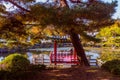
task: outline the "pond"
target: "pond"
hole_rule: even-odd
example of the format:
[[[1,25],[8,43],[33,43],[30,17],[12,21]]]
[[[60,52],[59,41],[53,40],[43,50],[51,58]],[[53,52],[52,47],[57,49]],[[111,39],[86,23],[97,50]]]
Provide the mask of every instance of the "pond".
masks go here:
[[[52,50],[53,52],[53,48],[43,48],[39,49],[32,49],[28,52],[22,53],[21,54],[27,55],[30,62],[31,63],[35,64],[34,63],[34,57],[38,56],[36,57],[42,57],[40,56],[44,57],[44,62],[50,63],[50,54],[49,54]],[[92,52],[88,51],[85,51],[86,55],[86,56],[90,56],[92,60],[93,59],[95,60],[100,57],[99,53],[91,51]],[[2,61],[5,57],[9,55],[9,53],[6,54],[5,52],[4,54],[0,54],[0,61]],[[70,47],[71,48],[66,47],[68,48],[59,48],[56,50],[60,51],[63,50],[64,51],[68,51],[72,48]],[[90,63],[90,65],[95,65],[95,63]],[[92,61],[93,60],[89,61],[92,62]]]

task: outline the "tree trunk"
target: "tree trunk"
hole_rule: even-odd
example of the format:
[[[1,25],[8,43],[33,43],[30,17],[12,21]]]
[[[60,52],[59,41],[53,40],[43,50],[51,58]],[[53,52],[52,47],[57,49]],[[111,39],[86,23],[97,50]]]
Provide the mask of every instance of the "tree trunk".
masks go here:
[[[80,39],[78,35],[78,34],[75,33],[74,30],[70,30],[70,37],[73,45],[77,53],[77,55],[81,65],[87,66],[91,66],[90,65],[85,54],[85,52],[82,45],[80,41]]]
[[[80,62],[81,59],[81,64],[86,66],[90,66],[90,65],[86,57],[85,52],[80,41],[78,34],[75,33],[74,30],[70,29],[72,30],[69,31],[71,40],[74,47],[77,53],[77,55]],[[69,8],[69,6],[67,2],[67,0],[60,0],[60,7],[65,7]]]

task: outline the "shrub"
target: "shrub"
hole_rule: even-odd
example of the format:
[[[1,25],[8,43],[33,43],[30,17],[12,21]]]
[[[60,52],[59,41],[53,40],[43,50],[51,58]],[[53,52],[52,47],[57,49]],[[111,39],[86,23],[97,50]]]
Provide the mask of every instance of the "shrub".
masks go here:
[[[120,75],[120,60],[110,60],[112,61],[108,61],[104,63],[101,67],[103,69],[117,75]]]
[[[23,56],[19,54],[12,54],[8,56],[0,63],[0,69],[1,67],[0,72],[0,80],[30,80],[34,78],[36,78],[37,75],[39,71],[40,71],[46,68],[46,66],[44,65],[34,65],[30,64],[29,60],[28,60]]]
[[[6,57],[0,64],[5,66],[0,68],[4,69],[3,70],[11,72],[24,71],[26,71],[28,68],[30,64],[29,60],[26,59],[28,58],[26,58],[20,54],[19,54],[15,53],[17,54],[12,54]]]
[[[102,61],[106,61],[115,60],[115,59],[120,60],[120,53],[118,52],[106,52],[108,53],[104,52],[106,53],[102,53],[100,58],[101,58]]]

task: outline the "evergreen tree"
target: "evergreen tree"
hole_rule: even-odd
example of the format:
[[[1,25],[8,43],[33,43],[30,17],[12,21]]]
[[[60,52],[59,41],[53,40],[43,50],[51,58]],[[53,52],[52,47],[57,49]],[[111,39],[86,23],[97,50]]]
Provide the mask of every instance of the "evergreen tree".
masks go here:
[[[53,1],[47,0],[47,2],[43,3],[42,2],[38,3],[34,2],[34,0],[4,0],[2,1],[8,2],[12,4],[18,8],[19,8],[19,12],[17,8],[17,14],[19,14],[22,19],[21,22],[27,22],[25,21],[33,22],[40,25],[44,28],[48,26],[49,25],[53,25],[55,29],[58,29],[64,32],[65,33],[70,35],[71,41],[72,42],[75,49],[77,53],[79,60],[81,60],[81,64],[86,65],[84,66],[89,66],[89,63],[87,59],[79,37],[78,34],[80,34],[80,36],[86,36],[87,38],[87,32],[93,32],[98,30],[102,27],[113,24],[114,22],[111,18],[112,14],[115,12],[115,8],[117,1],[113,1],[112,3],[106,3],[102,1],[96,0],[89,0],[85,2],[80,0],[69,0],[71,1],[63,0],[57,0]],[[15,17],[15,16],[16,15],[12,16]],[[18,21],[18,18],[17,19]]]

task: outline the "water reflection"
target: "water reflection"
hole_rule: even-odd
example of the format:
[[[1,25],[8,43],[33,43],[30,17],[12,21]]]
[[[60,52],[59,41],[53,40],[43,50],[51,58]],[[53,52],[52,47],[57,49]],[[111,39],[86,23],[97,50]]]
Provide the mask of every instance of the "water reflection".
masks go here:
[[[3,56],[0,56],[0,61],[1,61],[5,58]]]
[[[26,55],[27,53],[28,59],[30,62],[31,64],[32,62],[33,57],[31,52],[27,52]]]

